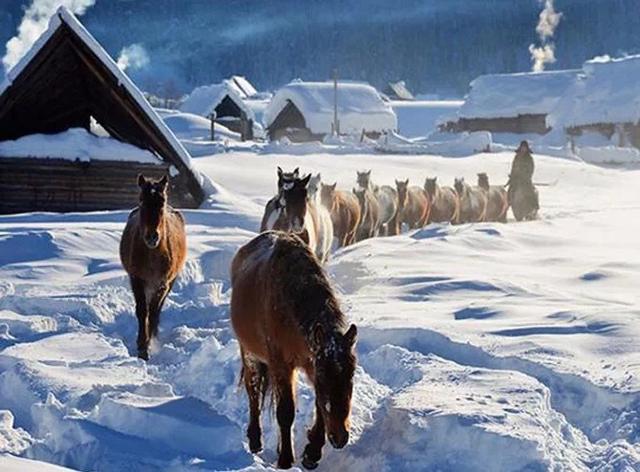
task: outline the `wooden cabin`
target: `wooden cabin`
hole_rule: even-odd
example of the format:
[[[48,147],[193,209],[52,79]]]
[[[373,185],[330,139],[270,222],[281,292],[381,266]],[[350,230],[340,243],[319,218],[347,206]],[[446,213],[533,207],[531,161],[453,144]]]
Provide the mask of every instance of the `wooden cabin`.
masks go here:
[[[547,116],[570,86],[578,71],[577,70],[507,74],[496,74],[480,76],[471,83],[471,89],[457,115],[456,119],[443,124],[440,128],[444,131],[461,132],[488,131],[494,133],[527,134],[546,134],[550,129],[546,122]]]
[[[6,81],[0,88],[0,213],[43,211],[69,212],[129,208],[136,206],[138,197],[136,177],[139,172],[155,178],[170,173],[171,203],[179,207],[198,207],[204,199],[202,178],[192,166],[190,156],[145,99],[141,92],[121,70],[71,12],[62,6],[51,19],[48,28],[16,66],[9,73]],[[94,159],[89,147],[78,160],[72,155],[56,155],[60,147],[46,145],[47,139],[80,130],[88,137],[98,139],[92,132],[99,125],[108,143],[122,144],[125,148],[114,146],[136,156],[142,153],[148,155],[144,159],[128,158],[124,160],[120,152]]]
[[[334,112],[336,95],[333,82],[310,82],[294,81],[278,90],[265,110],[263,120],[270,139],[275,140],[285,137],[294,142],[319,141],[332,134],[334,126]],[[376,89],[367,84],[352,82],[339,82],[337,89],[337,101],[338,129],[341,135],[365,135],[374,139],[387,131],[397,130],[397,117],[390,105],[384,101]]]

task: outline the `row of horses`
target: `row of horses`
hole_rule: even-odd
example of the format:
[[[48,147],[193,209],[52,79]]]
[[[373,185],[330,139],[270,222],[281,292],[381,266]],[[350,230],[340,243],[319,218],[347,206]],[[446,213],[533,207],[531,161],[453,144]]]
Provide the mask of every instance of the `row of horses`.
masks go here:
[[[452,187],[439,185],[436,177],[426,177],[423,187],[409,185],[409,179],[395,181],[395,187],[387,185],[376,185],[371,178],[371,170],[356,173],[357,186],[351,192],[337,189],[335,184],[324,184],[320,174],[301,177],[298,167],[292,172],[285,172],[278,166],[277,173],[278,185],[277,194],[266,204],[260,231],[275,230],[298,233],[313,249],[320,261],[327,261],[334,237],[339,248],[376,236],[390,236],[400,234],[402,228],[419,229],[431,223],[445,223],[458,224],[480,222],[506,222],[510,201],[509,193],[503,185],[490,185],[487,173],[478,173],[477,185],[471,186],[462,178],[456,178]],[[514,207],[514,214],[518,220],[535,218],[534,211],[523,215]]]

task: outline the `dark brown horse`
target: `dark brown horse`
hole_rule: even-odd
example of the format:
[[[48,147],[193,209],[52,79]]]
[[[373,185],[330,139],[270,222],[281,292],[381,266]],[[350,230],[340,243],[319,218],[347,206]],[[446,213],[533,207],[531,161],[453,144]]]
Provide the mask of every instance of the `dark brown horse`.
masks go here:
[[[297,179],[299,179],[299,168],[295,168],[293,172],[285,172],[279,167],[277,167],[277,194],[267,202],[260,227],[260,232],[270,229],[272,229],[275,222],[278,218],[284,206],[284,202],[282,194],[284,188],[290,188]]]
[[[464,181],[464,178],[456,178],[454,182],[454,188],[458,196],[460,204],[460,213],[459,222],[462,223],[481,222],[485,221],[487,204],[487,198],[483,191],[478,188],[473,188]]]
[[[140,175],[137,180],[141,190],[139,206],[130,214],[124,230],[120,244],[120,259],[129,277],[135,300],[137,318],[139,326],[137,339],[138,357],[148,360],[148,350],[150,338],[157,336],[160,313],[164,302],[185,261],[187,253],[185,223],[182,215],[167,204],[167,188],[168,180],[166,176],[158,181],[151,181]]]
[[[486,173],[478,173],[478,188],[484,191],[487,199],[487,206],[486,210],[485,221],[498,222],[507,222],[507,213],[509,206],[507,192],[503,186],[490,186],[488,177]]]
[[[322,184],[320,192],[321,204],[328,209],[332,220],[334,236],[338,239],[338,243],[339,247],[344,247],[354,243],[358,226],[360,222],[360,207],[359,202],[356,196],[347,192],[336,190],[336,183],[329,185]]]
[[[360,223],[356,235],[356,241],[360,241],[377,236],[380,224],[378,203],[373,192],[368,189],[357,189],[353,188],[353,194],[357,197],[360,208]]]
[[[308,434],[309,443],[304,450],[302,464],[309,469],[315,468],[321,458],[326,436],[334,447],[340,449],[347,444],[349,437],[351,401],[356,360],[354,353],[357,330],[355,325],[348,325],[324,271],[310,250],[296,235],[270,231],[261,234],[242,247],[233,259],[231,267],[232,286],[231,309],[231,322],[239,342],[242,360],[242,378],[248,395],[250,415],[247,433],[250,451],[257,454],[262,448],[262,435],[260,418],[267,390],[271,388],[280,433],[278,467],[290,468],[295,460],[291,434],[295,413],[295,374],[297,369],[303,369],[315,389],[315,422]]]
[[[428,197],[431,205],[430,217],[428,222],[443,223],[449,222],[453,224],[458,224],[460,206],[457,194],[453,188],[449,187],[440,187],[437,182],[437,177],[432,178],[426,178],[424,186],[424,190]]]
[[[398,197],[398,216],[399,226],[403,223],[407,225],[409,229],[416,229],[424,227],[426,225],[430,215],[430,203],[423,189],[416,186],[409,186],[409,178],[404,181],[400,181],[396,180],[396,185]]]

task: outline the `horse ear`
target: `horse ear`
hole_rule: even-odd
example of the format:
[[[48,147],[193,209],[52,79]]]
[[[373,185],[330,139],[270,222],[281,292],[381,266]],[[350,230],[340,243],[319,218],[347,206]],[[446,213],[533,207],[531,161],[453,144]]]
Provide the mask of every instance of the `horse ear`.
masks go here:
[[[320,323],[316,323],[313,329],[313,333],[312,334],[314,343],[315,343],[317,347],[322,347],[324,346],[325,334],[324,329]]]
[[[293,176],[294,178],[298,178],[299,176],[299,167],[296,167],[293,172]]]
[[[168,183],[168,176],[166,175],[164,175],[162,179],[158,182],[161,188],[161,191],[164,192],[166,191]]]
[[[283,173],[283,171],[281,167],[279,165],[277,168],[277,173],[278,177],[281,177]]]
[[[306,187],[308,184],[311,178],[311,174],[308,174],[307,176],[302,179],[301,180],[302,185]]]
[[[330,185],[331,189],[331,190],[335,190],[337,185],[337,182],[336,182],[332,185]]]
[[[147,182],[146,179],[143,174],[139,174],[137,180],[138,185],[141,189]]]
[[[351,324],[351,325],[347,331],[344,336],[344,338],[346,342],[349,346],[353,346],[355,343],[357,336],[357,328],[355,324]]]
[[[366,173],[367,176],[370,176],[371,174],[371,169],[369,169]]]
[[[407,187],[409,183],[409,179],[407,178],[404,183]]]
[[[433,178],[434,183],[437,182],[437,176]]]
[[[355,188],[352,188],[352,193],[356,195],[357,195],[357,192]]]

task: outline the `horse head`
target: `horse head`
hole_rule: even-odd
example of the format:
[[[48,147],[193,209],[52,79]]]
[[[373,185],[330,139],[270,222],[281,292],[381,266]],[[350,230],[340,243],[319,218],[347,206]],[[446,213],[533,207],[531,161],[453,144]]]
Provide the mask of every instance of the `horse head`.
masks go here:
[[[479,173],[477,174],[478,178],[478,187],[479,187],[485,190],[489,190],[490,186],[488,176],[487,174],[483,172],[484,173]]]
[[[358,171],[357,172],[357,182],[358,186],[362,189],[368,189],[370,185],[370,182],[371,170],[370,170],[362,172]]]
[[[284,187],[291,185],[295,180],[299,179],[299,168],[295,168],[293,172],[284,172],[278,165],[277,169],[278,181],[278,192],[282,191]]]
[[[158,247],[164,236],[164,223],[167,201],[167,197],[168,177],[166,176],[157,181],[146,179],[141,173],[138,177],[138,185],[140,188],[140,202],[139,206],[140,216],[140,227],[142,239],[148,248],[153,249]]]
[[[329,185],[321,184],[320,195],[321,204],[324,205],[327,209],[331,209],[333,206],[333,202],[337,183],[332,184],[334,185]]]
[[[324,421],[329,441],[335,449],[341,449],[346,445],[349,439],[351,402],[356,361],[354,350],[357,334],[357,328],[353,323],[344,334],[334,330],[329,331],[318,322],[313,329],[315,380],[316,401]]]
[[[304,223],[307,211],[307,186],[312,176],[309,173],[305,178],[293,180],[290,184],[286,184],[283,188],[284,210],[285,217],[288,227],[287,229],[295,233],[301,233],[304,229]]]
[[[437,188],[437,177],[429,178],[428,176],[425,180],[424,187],[425,192],[428,194],[429,198],[433,198],[436,192]]]
[[[466,184],[463,177],[459,178],[455,178],[454,183],[454,188],[459,197],[461,197],[465,194],[466,190]]]
[[[314,199],[318,196],[318,192],[320,188],[321,182],[321,174],[319,173],[316,175],[311,177],[308,184],[307,189],[307,195],[310,200]]]
[[[398,194],[398,202],[400,208],[404,208],[406,204],[408,195],[409,178],[404,181],[395,180],[396,187]]]

